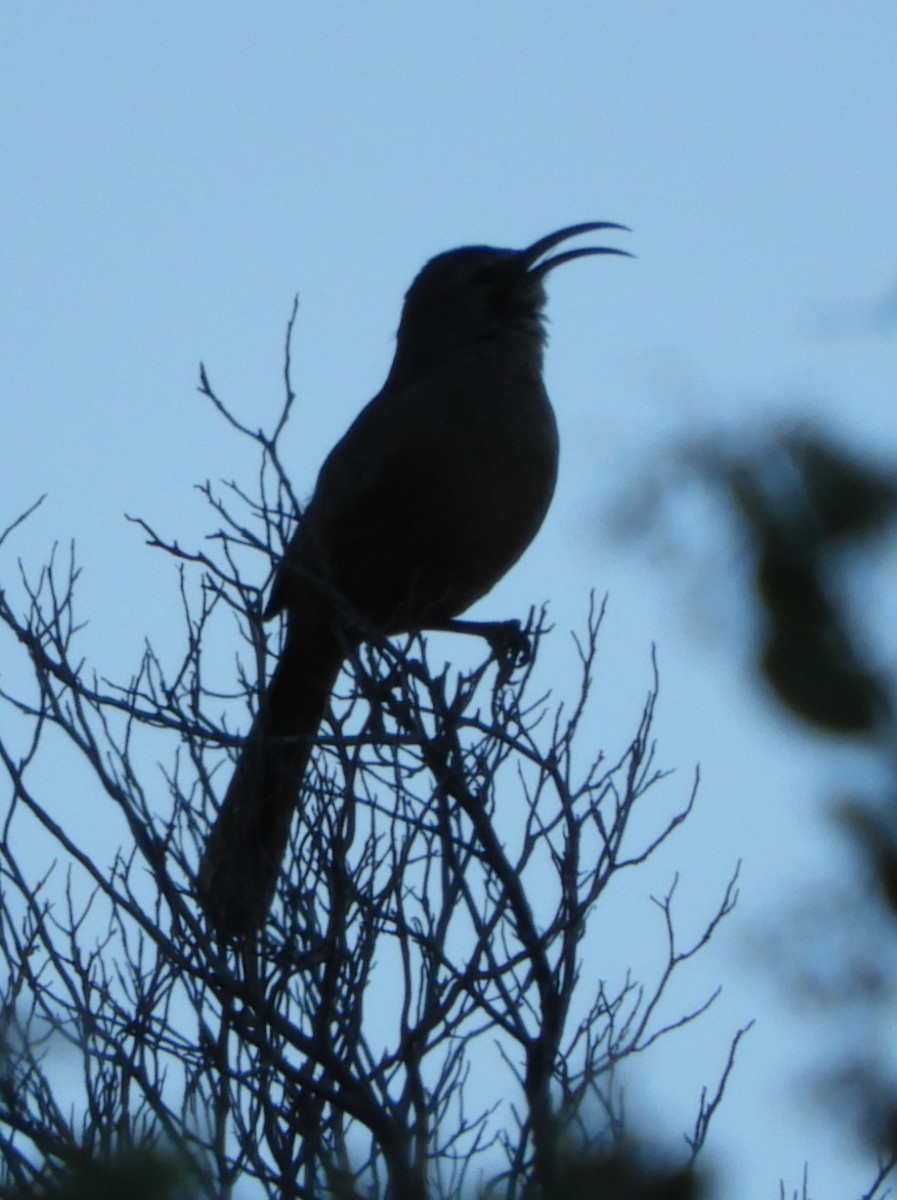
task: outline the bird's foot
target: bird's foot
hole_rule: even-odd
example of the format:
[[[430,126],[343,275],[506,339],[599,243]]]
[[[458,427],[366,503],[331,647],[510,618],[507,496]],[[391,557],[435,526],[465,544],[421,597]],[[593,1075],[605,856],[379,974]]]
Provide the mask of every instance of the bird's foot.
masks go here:
[[[453,619],[437,627],[442,630],[483,637],[488,643],[494,657],[499,664],[500,673],[506,678],[517,667],[526,665],[531,661],[533,652],[531,636],[516,619],[503,621],[483,622]]]

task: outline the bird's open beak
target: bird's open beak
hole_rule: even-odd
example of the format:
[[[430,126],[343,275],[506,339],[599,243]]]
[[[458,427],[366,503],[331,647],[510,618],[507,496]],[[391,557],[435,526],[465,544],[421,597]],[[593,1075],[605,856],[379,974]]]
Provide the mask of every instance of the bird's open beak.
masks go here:
[[[608,222],[589,222],[570,226],[543,237],[521,252],[519,261],[526,267],[528,276],[540,278],[561,264],[580,257],[608,254],[633,257],[629,252],[611,247],[588,247],[569,249],[545,259],[541,259],[545,253],[567,239],[589,232],[608,229],[629,232],[629,228],[624,225]]]

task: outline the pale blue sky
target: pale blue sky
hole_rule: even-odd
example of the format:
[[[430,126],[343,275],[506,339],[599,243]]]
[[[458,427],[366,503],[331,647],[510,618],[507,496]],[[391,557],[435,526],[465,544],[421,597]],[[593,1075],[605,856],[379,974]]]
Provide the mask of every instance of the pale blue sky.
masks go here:
[[[50,498],[0,562],[4,579],[18,554],[37,564],[53,541],[76,537],[85,568],[81,604],[92,616],[84,648],[113,675],[137,659],[145,635],[167,636],[171,598],[158,561],[121,515],[136,512],[186,541],[204,534],[209,520],[192,484],[251,473],[254,456],[194,394],[198,360],[248,423],[269,422],[279,403],[283,331],[294,292],[301,298],[294,373],[301,400],[288,441],[299,493],[308,491],[323,453],[383,381],[403,291],[432,253],[470,241],[519,246],[561,225],[598,218],[627,222],[638,261],[586,260],[552,275],[547,373],[563,439],[562,482],[545,529],[522,563],[479,609],[503,617],[548,599],[559,630],[582,623],[589,587],[610,591],[601,739],[611,744],[633,731],[655,641],[661,665],[660,756],[686,782],[694,761],[703,762],[703,799],[691,827],[658,868],[656,891],[679,866],[689,901],[713,904],[734,860],[744,858],[742,905],[695,980],[695,994],[720,978],[726,989],[715,1016],[636,1078],[674,1136],[724,1056],[727,1032],[758,1014],[711,1145],[731,1200],[768,1200],[810,1160],[814,1200],[860,1194],[869,1170],[800,1100],[801,1075],[828,1026],[792,1010],[748,948],[779,908],[845,865],[824,816],[817,744],[770,716],[747,674],[716,546],[701,529],[683,531],[707,575],[691,582],[640,545],[628,550],[603,534],[612,503],[674,440],[706,428],[734,428],[799,408],[833,419],[859,442],[891,455],[897,438],[897,337],[817,337],[817,318],[829,305],[859,312],[893,287],[897,269],[897,9],[891,0],[659,4],[647,0],[337,4],[223,2],[7,4],[0,11],[0,527],[46,490]],[[618,954],[655,915],[642,895]]]

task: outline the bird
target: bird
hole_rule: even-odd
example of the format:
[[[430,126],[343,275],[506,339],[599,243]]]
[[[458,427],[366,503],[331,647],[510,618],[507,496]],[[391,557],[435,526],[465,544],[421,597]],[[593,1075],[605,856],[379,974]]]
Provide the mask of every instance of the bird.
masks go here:
[[[476,244],[442,252],[424,265],[405,294],[391,367],[381,391],[365,406],[322,464],[313,493],[277,568],[263,618],[284,614],[286,626],[282,648],[207,840],[197,877],[199,897],[213,928],[225,941],[246,940],[264,927],[282,864],[305,770],[336,679],[347,655],[365,640],[443,627],[487,593],[517,561],[541,526],[556,485],[559,447],[556,420],[543,380],[545,280],[559,265],[587,256],[629,254],[608,246],[555,247],[586,233],[629,229],[613,222],[595,221],[566,226],[518,251]]]

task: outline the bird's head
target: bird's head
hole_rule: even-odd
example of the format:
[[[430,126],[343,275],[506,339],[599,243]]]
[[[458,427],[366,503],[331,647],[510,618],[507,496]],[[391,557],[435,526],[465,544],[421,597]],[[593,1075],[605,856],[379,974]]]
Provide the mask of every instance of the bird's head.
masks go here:
[[[406,294],[397,340],[396,367],[418,369],[459,351],[480,347],[488,351],[490,343],[530,342],[530,352],[539,352],[544,339],[542,313],[546,300],[544,281],[548,273],[560,265],[578,258],[596,255],[629,255],[626,251],[604,246],[568,248],[552,255],[548,252],[574,236],[605,229],[628,231],[626,226],[608,222],[590,222],[569,226],[546,236],[520,251],[486,246],[466,246],[437,255],[422,268]]]

